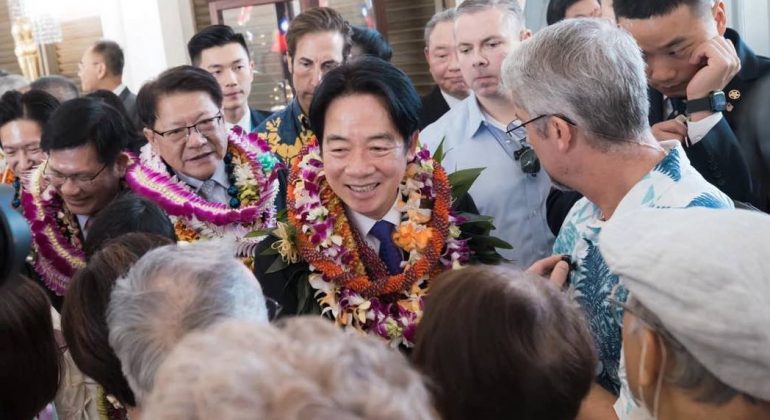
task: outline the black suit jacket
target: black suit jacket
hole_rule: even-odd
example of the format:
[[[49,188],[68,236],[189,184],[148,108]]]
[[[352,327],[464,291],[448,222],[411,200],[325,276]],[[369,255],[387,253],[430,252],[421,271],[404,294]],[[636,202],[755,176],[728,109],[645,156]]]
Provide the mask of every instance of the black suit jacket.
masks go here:
[[[261,123],[269,117],[272,113],[268,111],[258,110],[250,108],[251,119],[253,127],[248,128],[250,131],[254,131]]]
[[[742,66],[740,71],[728,84],[724,90],[729,108],[723,113],[724,117],[703,139],[694,145],[685,149],[691,164],[703,175],[706,180],[719,188],[734,200],[749,202],[761,208],[765,206],[757,201],[757,197],[752,190],[761,189],[760,185],[752,183],[764,178],[758,173],[750,173],[748,161],[759,157],[755,156],[751,146],[740,140],[736,134],[743,114],[750,108],[745,106],[746,99],[754,89],[757,81],[764,75],[770,74],[770,59],[756,55],[741,39],[737,32],[728,28],[724,36],[734,44]],[[665,120],[662,93],[650,88],[649,92],[651,109],[649,116],[651,125]]]
[[[298,295],[299,285],[292,278],[293,271],[300,270],[306,270],[307,264],[300,262],[280,271],[267,273],[271,265],[276,260],[276,255],[261,255],[278,240],[270,235],[259,244],[255,253],[254,268],[254,273],[260,283],[265,296],[278,302],[282,306],[281,314],[286,316],[297,315],[300,310]],[[470,195],[466,193],[455,201],[452,206],[453,210],[460,213],[468,213],[479,214],[476,206]]]
[[[136,128],[141,131],[141,123],[139,119],[136,103],[136,95],[133,93],[126,86],[121,92],[118,96],[123,103],[128,115]]]
[[[421,97],[422,107],[419,119],[419,129],[422,130],[429,125],[437,120],[447,112],[451,109],[450,108],[443,96],[438,86],[437,86],[427,95]]]

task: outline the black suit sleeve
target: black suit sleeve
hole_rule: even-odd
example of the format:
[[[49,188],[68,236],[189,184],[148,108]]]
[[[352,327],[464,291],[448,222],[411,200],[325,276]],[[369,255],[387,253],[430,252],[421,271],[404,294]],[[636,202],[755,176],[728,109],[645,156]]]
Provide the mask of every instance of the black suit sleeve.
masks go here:
[[[546,201],[546,216],[548,225],[554,236],[558,236],[560,230],[569,212],[575,203],[583,197],[579,192],[573,191],[560,191],[552,187]]]
[[[752,202],[752,183],[747,164],[743,156],[736,137],[725,118],[722,118],[718,124],[712,128],[704,138],[695,144],[685,149],[688,158],[695,169],[710,183],[718,188],[734,200],[746,202]]]

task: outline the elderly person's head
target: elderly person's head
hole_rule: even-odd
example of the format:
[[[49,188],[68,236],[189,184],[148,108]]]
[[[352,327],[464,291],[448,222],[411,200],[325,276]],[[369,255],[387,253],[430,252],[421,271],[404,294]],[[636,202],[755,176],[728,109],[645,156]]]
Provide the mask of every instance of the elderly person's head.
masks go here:
[[[581,311],[545,279],[519,271],[511,266],[476,266],[446,272],[436,279],[417,332],[414,362],[433,382],[437,408],[444,419],[574,419],[594,377],[595,358],[592,339]]]
[[[223,241],[212,240],[186,245],[170,245],[153,250],[142,257],[125,276],[118,280],[111,294],[107,315],[109,342],[119,359],[126,377],[139,405],[151,390],[157,369],[177,342],[189,332],[203,328],[222,320],[230,318],[267,322],[267,311],[261,287],[251,272],[237,259],[233,257],[233,245]]]
[[[97,382],[102,386],[106,394],[111,395],[129,410],[137,404],[122,371],[120,362],[109,344],[106,314],[112,288],[119,277],[125,275],[134,264],[146,253],[155,248],[173,243],[171,239],[159,235],[140,233],[129,233],[100,246],[100,250],[91,257],[87,265],[74,276],[67,291],[62,312],[62,330],[74,362],[83,373]]]
[[[249,418],[293,420],[319,419],[431,419],[436,418],[426,389],[419,374],[412,369],[401,354],[371,337],[350,335],[329,322],[316,317],[301,317],[287,320],[281,329],[271,326],[235,321],[223,322],[205,331],[189,335],[174,350],[159,370],[155,388],[148,400],[145,413],[148,418],[177,419],[208,419],[231,420]]]
[[[504,65],[503,73],[506,85],[512,92],[516,115],[524,123],[510,129],[517,138],[526,137],[555,184],[565,185],[588,195],[583,189],[596,184],[596,179],[589,178],[598,165],[604,165],[604,161],[616,165],[626,165],[624,157],[637,162],[640,153],[651,153],[650,149],[659,148],[649,132],[647,85],[644,60],[636,43],[632,37],[605,20],[580,18],[566,20],[543,29],[509,55]]]
[[[600,249],[610,269],[617,274],[629,293],[623,320],[623,342],[628,384],[638,402],[657,419],[770,419],[770,285],[768,281],[770,246],[770,216],[759,212],[699,209],[671,210],[650,209],[624,215],[608,223],[600,236]]]

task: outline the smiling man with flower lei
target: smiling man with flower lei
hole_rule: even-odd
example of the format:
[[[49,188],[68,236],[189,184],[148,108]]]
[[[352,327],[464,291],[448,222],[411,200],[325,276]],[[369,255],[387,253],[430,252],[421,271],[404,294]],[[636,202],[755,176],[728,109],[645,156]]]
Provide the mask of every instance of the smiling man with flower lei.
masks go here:
[[[292,163],[287,197],[288,225],[280,224],[273,234],[279,239],[270,246],[280,254],[275,260],[259,257],[256,261],[258,276],[267,295],[281,301],[287,313],[320,311],[341,326],[382,337],[394,346],[411,346],[415,328],[422,315],[423,299],[428,292],[431,278],[443,270],[460,267],[478,257],[461,236],[460,226],[466,219],[452,210],[452,189],[447,174],[426,150],[417,147],[420,99],[408,77],[393,65],[375,58],[363,58],[328,73],[314,97],[310,114],[312,127],[321,140],[306,145]],[[479,237],[480,255],[496,256],[486,261],[500,261],[482,233]],[[454,206],[476,211],[471,199],[465,194]],[[290,285],[291,267],[305,266],[296,285]]]
[[[276,207],[283,208],[283,195],[279,191],[279,161],[270,151],[269,145],[255,135],[236,128],[227,137],[222,114],[223,95],[217,81],[207,71],[191,66],[180,66],[165,71],[155,80],[144,85],[138,95],[137,102],[139,115],[145,127],[143,132],[148,141],[138,157],[134,157],[125,177],[132,190],[156,202],[172,219],[179,240],[188,241],[217,238],[232,234],[237,240],[236,253],[240,256],[253,255],[253,248],[261,238],[245,236],[251,231],[275,226]]]

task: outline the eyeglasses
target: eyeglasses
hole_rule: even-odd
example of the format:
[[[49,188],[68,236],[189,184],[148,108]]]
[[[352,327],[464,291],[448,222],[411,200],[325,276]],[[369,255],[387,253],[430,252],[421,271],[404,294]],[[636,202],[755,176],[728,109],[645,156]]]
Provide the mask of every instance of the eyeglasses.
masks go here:
[[[79,188],[89,188],[107,166],[105,163],[100,170],[93,175],[84,175],[80,174],[76,175],[65,175],[48,169],[48,162],[47,160],[43,171],[43,175],[48,182],[56,188],[63,186],[69,179],[73,184]]]
[[[561,114],[542,114],[523,123],[517,124],[517,120],[512,122],[506,127],[506,134],[513,139],[519,141],[522,147],[518,150],[514,152],[514,157],[520,164],[522,172],[533,175],[537,174],[540,170],[541,165],[535,151],[527,141],[527,131],[525,127],[529,124],[540,119],[550,116],[555,116],[561,118],[569,124],[575,126],[575,124],[572,120]]]
[[[171,142],[180,142],[181,140],[189,138],[192,129],[194,128],[196,132],[205,137],[209,137],[216,134],[216,130],[223,117],[221,112],[214,117],[202,120],[190,126],[181,127],[161,132],[155,130],[151,128],[151,131],[156,134]]]

